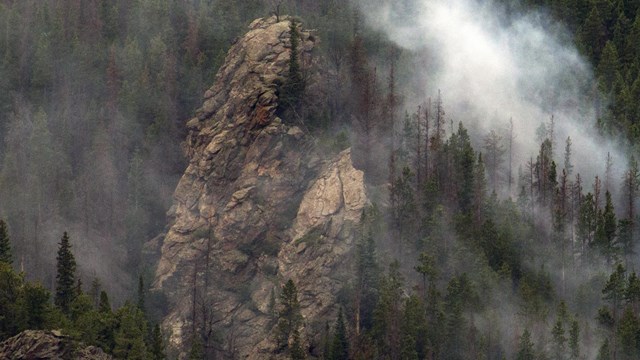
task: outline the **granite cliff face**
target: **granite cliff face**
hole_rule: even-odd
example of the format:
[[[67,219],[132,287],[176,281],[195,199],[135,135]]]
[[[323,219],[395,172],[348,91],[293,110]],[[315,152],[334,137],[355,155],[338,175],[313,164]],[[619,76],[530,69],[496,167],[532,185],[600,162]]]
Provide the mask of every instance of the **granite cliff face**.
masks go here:
[[[362,172],[353,167],[349,148],[335,155],[324,155],[315,150],[313,138],[292,120],[284,121],[277,116],[279,86],[285,81],[290,53],[290,17],[272,18],[254,20],[247,34],[233,45],[211,88],[205,93],[203,105],[188,123],[189,133],[183,147],[190,162],[175,191],[168,233],[156,243],[159,253],[154,288],[167,296],[170,311],[163,323],[169,338],[169,346],[183,357],[195,332],[214,345],[215,351],[244,358],[259,359],[274,357],[274,301],[282,285],[290,278],[296,283],[304,319],[303,335],[307,344],[312,346],[325,321],[335,315],[335,296],[343,284],[346,259],[353,250],[354,229],[367,202]],[[316,39],[311,32],[300,29],[300,64],[308,79],[307,96],[323,102],[319,62],[314,53]]]

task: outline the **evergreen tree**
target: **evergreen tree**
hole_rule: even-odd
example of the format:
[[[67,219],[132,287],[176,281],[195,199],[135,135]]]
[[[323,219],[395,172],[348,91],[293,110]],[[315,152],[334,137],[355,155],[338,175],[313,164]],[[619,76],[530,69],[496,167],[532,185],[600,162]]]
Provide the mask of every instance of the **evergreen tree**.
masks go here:
[[[639,340],[638,335],[640,332],[640,324],[638,319],[630,308],[626,308],[626,309],[622,316],[618,327],[617,336],[619,338],[621,354],[623,359],[638,359]]]
[[[145,310],[145,290],[144,281],[142,275],[139,275],[138,284],[137,302],[137,306],[144,314]]]
[[[21,304],[21,289],[23,285],[22,278],[14,272],[10,265],[0,261],[0,342],[18,333],[24,326],[24,310]]]
[[[8,232],[7,226],[4,220],[0,219],[0,261],[11,265],[13,261],[12,257],[11,246],[11,242],[9,237]]]
[[[147,331],[147,323],[141,310],[127,302],[123,307],[119,309],[116,315],[119,320],[119,324],[118,329],[115,335],[115,346],[113,350],[113,355],[120,359],[135,360],[146,360],[149,356],[145,342],[145,338]]]
[[[605,338],[605,339],[599,350],[597,358],[597,360],[611,360],[611,352],[608,338]]]
[[[24,288],[24,312],[26,316],[25,322],[26,328],[35,330],[40,329],[45,329],[49,325],[51,309],[50,308],[50,292],[40,284],[26,282]]]
[[[306,357],[306,353],[303,348],[302,342],[300,336],[299,330],[295,329],[291,336],[292,338],[290,348],[290,360],[304,360]]]
[[[302,98],[305,87],[305,82],[302,74],[298,57],[298,49],[300,37],[298,29],[298,24],[293,17],[290,21],[290,48],[289,67],[287,77],[280,90],[280,103],[282,109],[292,109],[296,108]]]
[[[291,279],[289,279],[282,288],[282,291],[280,295],[280,301],[278,315],[278,322],[276,330],[276,335],[278,343],[281,349],[285,348],[289,345],[289,341],[291,337],[298,329],[302,322],[302,318],[300,314],[300,305],[298,301],[297,288]]]
[[[200,337],[201,336],[194,336],[191,342],[191,347],[187,358],[190,360],[203,360],[204,358],[204,346]]]
[[[581,44],[585,47],[585,51],[592,61],[598,61],[606,40],[606,29],[601,18],[601,15],[596,6],[594,6],[588,16],[583,23],[580,36]]]
[[[108,296],[108,294],[104,290],[100,292],[100,295],[98,307],[99,311],[104,313],[108,313],[112,311],[110,303]]]
[[[76,264],[75,259],[71,251],[71,246],[67,232],[64,232],[63,236],[59,244],[59,248],[56,260],[57,260],[56,290],[55,295],[54,302],[60,309],[63,313],[68,314],[70,310],[70,306],[75,296],[75,278]]]
[[[636,272],[632,272],[628,277],[627,281],[627,285],[624,294],[626,302],[630,305],[635,315],[637,316],[640,309],[640,278],[637,276]]]
[[[164,351],[164,344],[161,330],[159,324],[156,324],[154,327],[151,335],[150,354],[154,360],[162,360],[166,359],[166,355]]]
[[[613,42],[608,40],[604,47],[600,61],[597,68],[597,73],[600,78],[600,84],[602,84],[604,88],[604,92],[607,93],[612,90],[615,78],[619,68],[618,52]]]
[[[606,258],[608,263],[611,263],[616,254],[617,221],[610,193],[607,191],[605,195],[606,201],[604,211],[599,214],[596,230],[595,238],[595,242],[602,254]]]
[[[423,303],[417,296],[414,295],[405,300],[401,324],[401,359],[414,360],[425,358],[426,353],[425,349],[426,341],[425,337],[426,333],[425,329],[426,325],[425,310]]]
[[[344,320],[342,308],[340,308],[337,319],[335,324],[335,328],[333,338],[331,345],[330,360],[349,360],[349,346],[347,337],[346,328]]]
[[[579,344],[580,332],[578,320],[574,319],[571,323],[571,327],[569,331],[569,338],[570,360],[576,360],[580,358],[580,351]]]
[[[553,342],[553,351],[554,359],[560,360],[565,359],[565,346],[567,339],[565,335],[565,331],[564,329],[563,322],[560,318],[554,326],[552,330]]]
[[[374,235],[379,232],[378,225],[380,221],[377,208],[373,206],[364,210],[361,219],[362,228],[360,234],[356,247],[356,258],[354,302],[355,303],[354,316],[354,329],[356,336],[360,335],[361,329],[368,329],[372,328],[373,322],[373,312],[378,298],[379,266],[377,261],[375,240]]]
[[[535,356],[533,347],[534,345],[531,339],[531,335],[528,329],[526,329],[521,336],[520,339],[517,351],[516,360],[534,360]]]

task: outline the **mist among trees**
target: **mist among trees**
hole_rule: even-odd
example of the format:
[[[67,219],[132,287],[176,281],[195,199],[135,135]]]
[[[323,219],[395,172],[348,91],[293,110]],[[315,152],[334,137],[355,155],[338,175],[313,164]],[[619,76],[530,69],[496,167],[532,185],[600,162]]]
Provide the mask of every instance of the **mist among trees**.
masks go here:
[[[327,102],[322,109],[306,108],[305,79],[292,55],[287,79],[281,90],[283,119],[312,134],[317,149],[331,153],[352,146],[355,167],[364,170],[372,201],[358,229],[353,263],[336,304],[336,316],[321,329],[304,325],[295,283],[290,280],[273,294],[271,317],[279,355],[295,359],[636,359],[640,354],[640,281],[636,272],[639,229],[637,202],[640,186],[638,143],[640,134],[640,2],[628,0],[453,2],[448,8],[440,1],[233,1],[42,1],[0,1],[0,315],[0,341],[27,329],[62,329],[68,335],[123,359],[165,358],[164,336],[158,324],[164,311],[162,299],[146,297],[153,265],[146,262],[143,245],[164,230],[173,191],[186,163],[179,145],[185,135],[185,123],[194,113],[231,45],[253,18],[286,13],[298,16],[304,27],[316,29],[321,40],[320,51],[326,71]],[[221,345],[215,324],[199,325],[194,322],[189,358],[232,358]],[[424,23],[439,17],[460,28],[439,32]],[[492,26],[487,30],[465,16],[474,10]],[[540,48],[554,53],[542,52],[527,71],[520,70]],[[478,33],[477,47],[468,48],[468,33]],[[471,59],[468,49],[476,49],[478,59]],[[491,79],[517,79],[491,84]],[[470,60],[461,64],[454,54]]]

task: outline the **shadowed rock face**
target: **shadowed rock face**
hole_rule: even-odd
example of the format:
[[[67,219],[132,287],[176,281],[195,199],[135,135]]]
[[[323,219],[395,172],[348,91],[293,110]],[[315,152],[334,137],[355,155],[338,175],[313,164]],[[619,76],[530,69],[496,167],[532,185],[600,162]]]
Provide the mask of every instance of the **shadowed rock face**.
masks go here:
[[[203,105],[188,123],[189,133],[183,147],[190,162],[175,191],[168,233],[158,244],[160,254],[153,288],[167,295],[170,311],[163,323],[173,349],[183,356],[195,329],[201,334],[215,334],[223,340],[216,343],[216,351],[254,359],[269,357],[273,350],[273,301],[282,284],[290,278],[296,283],[305,323],[303,334],[309,343],[314,341],[312,328],[335,315],[335,295],[341,286],[347,256],[352,250],[354,228],[367,201],[362,172],[352,166],[350,149],[331,156],[314,152],[313,139],[298,127],[285,124],[276,114],[278,103],[278,87],[286,78],[290,51],[290,21],[287,17],[254,20],[248,33],[232,46],[212,88],[206,91]],[[307,31],[301,30],[299,52],[303,70],[310,75],[307,95],[323,100],[316,84],[322,81],[313,51],[316,39]]]
[[[100,349],[93,346],[85,347],[54,331],[41,331],[27,330],[15,336],[0,343],[0,359],[50,359],[54,360],[61,359],[96,360],[110,360],[113,358],[106,354]]]

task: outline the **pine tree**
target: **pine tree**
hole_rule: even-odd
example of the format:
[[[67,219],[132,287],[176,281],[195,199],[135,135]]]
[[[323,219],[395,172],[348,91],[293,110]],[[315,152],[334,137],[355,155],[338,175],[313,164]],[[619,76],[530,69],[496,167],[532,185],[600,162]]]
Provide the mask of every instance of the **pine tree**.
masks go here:
[[[554,359],[560,360],[565,358],[565,346],[567,339],[565,335],[565,332],[562,320],[559,319],[554,326],[552,330],[553,342],[553,349]]]
[[[298,329],[295,329],[291,336],[292,338],[290,348],[290,360],[304,360],[306,357],[306,353],[303,348],[301,337]]]
[[[423,300],[426,301],[427,287],[427,278],[432,284],[435,280],[435,276],[437,275],[437,271],[435,267],[435,260],[432,256],[425,252],[422,252],[419,256],[418,260],[420,265],[415,266],[414,270],[422,275],[424,296]]]
[[[337,319],[335,325],[333,340],[331,346],[331,355],[330,360],[349,360],[349,347],[343,313],[342,308],[340,308]]]
[[[297,22],[293,19],[290,20],[290,48],[289,69],[285,82],[282,86],[280,92],[280,103],[282,109],[295,109],[302,98],[305,87],[305,82],[301,72],[298,56],[298,49],[300,37]]]
[[[598,353],[597,360],[611,360],[611,352],[608,338],[606,338],[600,348]]]
[[[278,343],[282,349],[286,348],[289,344],[289,340],[294,332],[297,332],[302,320],[300,313],[300,305],[298,301],[297,288],[291,279],[289,279],[282,288],[282,291],[280,295],[280,301],[278,315],[278,321],[276,333]]]
[[[503,140],[502,136],[498,135],[495,130],[491,130],[484,138],[484,148],[486,152],[485,161],[489,177],[489,184],[491,191],[498,193],[502,180],[501,176],[504,159],[504,157],[506,150],[503,144]]]
[[[582,26],[580,37],[581,37],[581,44],[586,47],[586,51],[591,60],[596,62],[600,59],[600,55],[604,46],[606,38],[606,29],[601,18],[601,15],[596,6],[594,6]]]
[[[145,310],[145,290],[144,281],[142,275],[139,275],[138,284],[137,302],[137,306],[144,314]]]
[[[616,336],[618,337],[620,346],[621,356],[622,359],[638,359],[638,350],[640,343],[639,344],[638,334],[640,331],[640,324],[638,319],[630,308],[627,307],[620,320]]]
[[[535,356],[533,348],[533,343],[531,340],[531,335],[528,329],[525,330],[520,338],[518,349],[516,357],[516,360],[534,360]]]
[[[609,93],[612,89],[615,78],[620,66],[619,62],[617,49],[612,41],[607,41],[602,52],[602,56],[597,68],[597,73],[599,77],[600,83],[604,88],[603,89],[605,93]]]
[[[626,270],[622,264],[618,264],[616,268],[609,278],[602,292],[604,299],[610,302],[614,322],[617,321],[618,315],[618,310],[621,306],[624,296],[626,285],[625,276]]]
[[[190,350],[188,354],[188,360],[203,360],[204,358],[204,346],[200,337],[200,336],[195,335],[192,340],[191,342],[191,346]]]
[[[627,285],[624,294],[626,302],[630,305],[635,315],[637,316],[640,310],[640,279],[637,275],[636,272],[632,272],[628,277],[627,281]]]
[[[599,248],[602,254],[606,259],[608,263],[611,263],[616,254],[617,221],[611,198],[611,194],[607,191],[604,198],[606,199],[604,211],[598,214],[598,218],[595,237],[595,243]]]
[[[7,226],[4,220],[0,219],[0,261],[11,265],[13,261],[12,257],[11,246],[11,242],[9,237],[8,232]]]
[[[578,321],[574,319],[571,323],[571,327],[569,331],[569,338],[570,360],[576,360],[580,358],[580,353],[579,342],[580,332],[579,325]]]
[[[68,314],[70,310],[70,306],[75,296],[75,278],[76,264],[75,259],[71,251],[71,246],[67,232],[64,232],[63,236],[59,244],[59,248],[56,260],[57,261],[56,289],[54,303],[60,308],[63,313]]]
[[[100,295],[98,307],[99,311],[105,313],[110,313],[112,310],[108,296],[108,294],[104,290],[100,292]]]
[[[147,332],[147,324],[143,314],[137,307],[128,303],[118,310],[117,315],[119,319],[119,327],[115,335],[115,346],[112,353],[118,358],[132,360],[144,360],[148,359],[148,351],[144,340]]]
[[[150,354],[154,360],[162,360],[166,359],[166,355],[164,351],[164,344],[161,330],[159,324],[156,324],[154,327],[151,335]]]

